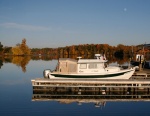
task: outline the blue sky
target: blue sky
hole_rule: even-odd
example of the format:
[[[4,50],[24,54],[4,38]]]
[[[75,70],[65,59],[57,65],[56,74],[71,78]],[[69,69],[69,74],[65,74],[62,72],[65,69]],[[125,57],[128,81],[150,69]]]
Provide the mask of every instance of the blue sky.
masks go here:
[[[119,44],[130,45],[134,45],[146,43],[150,43],[150,0],[0,0],[0,42],[5,46],[14,46],[18,43],[21,43],[22,39],[26,37],[27,45],[31,48],[41,48],[48,47],[52,48],[68,46],[72,45],[85,44],[108,44],[114,46]]]

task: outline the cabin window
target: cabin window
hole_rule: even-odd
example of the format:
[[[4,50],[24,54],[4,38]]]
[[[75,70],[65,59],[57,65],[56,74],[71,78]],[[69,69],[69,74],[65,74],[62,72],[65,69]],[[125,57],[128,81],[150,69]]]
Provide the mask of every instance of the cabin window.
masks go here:
[[[96,69],[97,68],[97,64],[95,63],[91,64],[89,64],[89,69]]]
[[[98,69],[103,67],[103,63],[93,63],[89,64],[89,69]]]
[[[103,68],[104,64],[105,63],[98,63],[97,66],[97,68]]]
[[[87,68],[87,64],[80,64],[80,69],[86,69]]]

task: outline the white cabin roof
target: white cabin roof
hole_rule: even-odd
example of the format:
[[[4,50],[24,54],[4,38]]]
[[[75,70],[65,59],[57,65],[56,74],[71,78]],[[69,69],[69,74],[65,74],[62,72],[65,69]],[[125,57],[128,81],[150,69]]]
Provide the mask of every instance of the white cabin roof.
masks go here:
[[[69,58],[59,58],[59,62],[68,62],[66,61],[73,62],[77,62],[77,60]]]
[[[94,59],[80,59],[79,58],[78,63],[103,63],[108,61],[106,60]]]

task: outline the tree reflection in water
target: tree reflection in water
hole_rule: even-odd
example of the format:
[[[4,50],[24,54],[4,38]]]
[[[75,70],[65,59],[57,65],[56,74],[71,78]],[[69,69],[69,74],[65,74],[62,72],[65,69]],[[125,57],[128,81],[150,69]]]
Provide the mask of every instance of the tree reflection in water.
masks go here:
[[[32,58],[32,60],[37,60],[50,61],[56,59],[54,60],[58,60],[60,58],[70,58],[75,59],[79,56],[77,55],[68,55],[70,56],[66,55],[61,56],[57,55],[33,55],[29,56],[8,56],[0,57],[0,69],[1,69],[3,65],[3,61],[5,63],[12,63],[20,67],[21,67],[23,72],[26,72],[26,66]],[[108,61],[107,63],[108,65],[111,64],[116,63],[114,64],[122,65],[126,64],[126,65],[128,64],[130,60],[130,56],[126,55],[123,56],[125,57],[116,57],[113,55],[106,55],[106,57]],[[80,56],[83,58],[85,58],[90,59],[94,57],[94,55],[89,55],[85,54]],[[145,60],[150,60],[150,55],[146,55],[146,57],[147,59]],[[135,59],[135,54],[134,57]]]
[[[0,60],[0,70],[3,65],[3,62],[4,61]]]
[[[29,62],[31,58],[30,56],[23,56],[25,57],[21,56],[14,56],[12,59],[12,63],[18,65],[16,66],[20,66],[21,67],[23,72],[26,72],[26,66]]]

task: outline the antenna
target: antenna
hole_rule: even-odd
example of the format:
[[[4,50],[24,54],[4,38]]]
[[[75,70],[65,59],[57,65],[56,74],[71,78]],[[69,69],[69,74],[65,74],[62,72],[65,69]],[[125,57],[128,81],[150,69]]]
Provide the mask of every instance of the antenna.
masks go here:
[[[83,57],[78,56],[80,57],[77,57],[78,61],[79,60]]]

